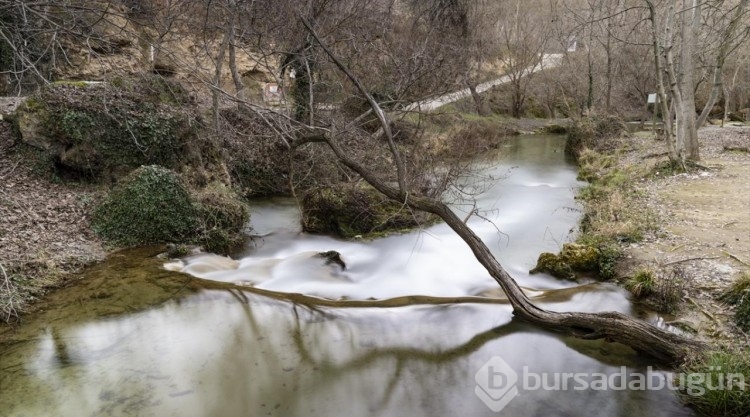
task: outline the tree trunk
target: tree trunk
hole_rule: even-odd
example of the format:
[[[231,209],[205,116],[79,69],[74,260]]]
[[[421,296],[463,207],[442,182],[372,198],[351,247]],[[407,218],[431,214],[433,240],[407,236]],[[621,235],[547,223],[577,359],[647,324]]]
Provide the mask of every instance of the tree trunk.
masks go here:
[[[740,25],[746,8],[750,0],[741,0],[737,6],[734,14],[722,36],[721,42],[714,67],[712,88],[708,99],[697,121],[697,128],[703,127],[720,93],[722,93],[722,73],[725,62],[728,55],[731,51],[732,40],[735,36],[736,32]]]
[[[689,353],[704,349],[704,344],[656,327],[618,312],[588,313],[567,312],[563,313],[545,310],[534,305],[520,287],[504,269],[481,239],[445,204],[433,199],[402,192],[388,185],[377,177],[370,171],[348,156],[333,137],[326,136],[324,140],[342,163],[360,175],[367,182],[386,196],[396,201],[407,204],[410,208],[435,214],[445,221],[468,245],[478,260],[502,288],[514,309],[514,315],[531,323],[547,329],[585,339],[605,339],[612,342],[618,342],[667,363],[676,364],[684,360]]]
[[[694,161],[699,161],[699,148],[696,123],[695,85],[694,78],[695,63],[694,56],[694,46],[696,27],[700,22],[701,0],[683,0],[683,4],[681,36],[682,37],[680,62],[681,74],[679,81],[679,88],[681,92],[681,106],[678,115],[680,129],[678,135],[682,137],[677,141],[682,143],[684,151],[683,158]]]
[[[544,328],[585,339],[603,339],[624,344],[638,351],[670,364],[681,363],[689,353],[706,348],[703,344],[617,312],[592,313],[556,312],[545,310],[534,305],[521,288],[503,268],[482,240],[445,204],[438,200],[410,192],[405,185],[406,179],[401,154],[393,147],[394,142],[388,117],[358,79],[333,53],[319,38],[307,20],[300,17],[306,28],[336,65],[349,79],[367,100],[380,123],[397,166],[398,188],[394,187],[348,155],[339,144],[336,135],[325,129],[308,126],[314,132],[296,141],[295,146],[311,142],[323,142],[327,144],[339,160],[377,190],[389,198],[413,209],[435,214],[445,221],[466,243],[479,261],[505,292],[516,316]]]
[[[490,114],[490,111],[483,97],[477,92],[475,83],[467,82],[468,87],[476,108],[478,115],[482,116],[486,116]]]

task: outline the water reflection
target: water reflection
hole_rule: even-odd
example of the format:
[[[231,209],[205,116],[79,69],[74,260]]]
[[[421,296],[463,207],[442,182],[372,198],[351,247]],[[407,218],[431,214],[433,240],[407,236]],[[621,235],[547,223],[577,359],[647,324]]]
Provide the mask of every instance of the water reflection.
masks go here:
[[[358,416],[451,415],[458,411],[470,415],[494,415],[474,394],[474,374],[491,356],[500,355],[519,373],[525,365],[540,372],[616,372],[621,364],[640,366],[637,358],[625,349],[596,342],[568,341],[513,321],[508,306],[457,305],[438,307],[412,307],[393,309],[313,310],[248,294],[247,304],[226,292],[209,291],[152,310],[117,319],[95,321],[80,325],[54,327],[29,346],[23,374],[15,376],[14,385],[25,385],[25,392],[16,392],[18,401],[9,403],[6,393],[0,394],[10,416],[55,414],[61,416],[101,415],[184,416],[311,415],[315,416],[350,415]],[[508,406],[516,415],[631,415],[638,407],[643,415],[660,415],[678,408],[670,392],[591,391],[549,392],[525,391]],[[59,361],[61,343],[72,362],[65,365]]]
[[[526,365],[534,372],[619,372],[621,364],[636,372],[648,365],[628,349],[617,345],[561,337],[514,320],[507,303],[422,305],[394,308],[343,308],[313,307],[262,296],[240,288],[216,289],[222,285],[164,271],[160,262],[125,252],[90,271],[80,285],[54,293],[44,311],[35,315],[0,347],[0,413],[4,416],[385,416],[496,415],[474,395],[476,371],[493,356],[500,356],[519,374]],[[243,279],[257,279],[257,287],[337,298],[343,295],[358,300],[417,294],[453,297],[463,295],[499,296],[497,288],[464,246],[439,224],[426,233],[397,236],[372,242],[342,242],[331,238],[302,235],[293,227],[294,207],[274,211],[277,202],[255,212],[255,232],[271,234],[247,251]],[[547,309],[590,311],[615,310],[631,314],[631,307],[623,291],[613,286],[562,283],[543,275],[530,277],[527,272],[541,250],[555,250],[577,219],[577,213],[563,208],[575,206],[571,188],[576,185],[574,170],[563,161],[560,138],[520,138],[508,147],[511,157],[486,167],[500,175],[518,164],[510,176],[479,198],[483,208],[495,209],[497,222],[504,235],[482,219],[472,219],[471,226],[486,240],[521,284],[536,291],[535,299]],[[669,391],[523,391],[501,414],[517,416],[640,416],[691,415]],[[306,252],[340,250],[349,265],[345,273],[308,262]],[[214,270],[217,281],[235,281],[243,261]]]

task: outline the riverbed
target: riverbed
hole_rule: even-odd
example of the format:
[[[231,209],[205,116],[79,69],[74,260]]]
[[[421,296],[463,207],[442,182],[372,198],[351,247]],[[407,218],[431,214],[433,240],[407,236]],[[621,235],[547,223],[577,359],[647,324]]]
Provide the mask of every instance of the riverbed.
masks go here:
[[[41,309],[0,345],[0,414],[11,416],[375,416],[496,415],[475,390],[496,394],[477,373],[496,356],[519,376],[495,379],[491,384],[511,388],[498,398],[514,393],[500,415],[523,416],[692,415],[669,390],[583,389],[562,386],[533,389],[537,376],[554,383],[554,373],[622,375],[629,381],[653,364],[621,345],[562,337],[516,320],[494,282],[465,245],[444,223],[371,241],[347,241],[301,233],[297,206],[287,198],[259,202],[253,206],[251,224],[256,239],[232,259],[209,255],[190,257],[168,268],[148,250],[121,252],[87,271],[77,285],[54,292]],[[541,251],[556,251],[573,237],[581,213],[574,197],[579,184],[574,166],[564,158],[562,136],[531,135],[512,138],[478,166],[472,181],[475,194],[453,205],[463,217],[476,207],[478,212],[467,221],[521,286],[544,308],[560,311],[616,311],[640,316],[621,288],[584,279],[577,283],[529,273]],[[341,305],[291,302],[284,294],[302,294],[316,299],[338,301]],[[338,251],[347,267],[322,262],[316,252]],[[399,307],[384,307],[389,300],[424,296]]]

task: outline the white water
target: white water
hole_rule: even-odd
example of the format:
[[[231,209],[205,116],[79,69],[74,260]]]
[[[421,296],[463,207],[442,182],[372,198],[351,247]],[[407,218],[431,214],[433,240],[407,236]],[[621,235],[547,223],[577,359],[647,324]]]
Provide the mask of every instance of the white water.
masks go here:
[[[291,201],[277,199],[253,208],[252,227],[256,234],[263,236],[247,256],[236,260],[211,254],[195,256],[177,264],[169,264],[168,268],[203,278],[221,281],[243,283],[270,290],[305,294],[334,299],[383,299],[409,295],[424,295],[444,297],[478,295],[498,287],[461,239],[443,223],[410,233],[371,241],[343,241],[328,237],[307,235],[299,231],[299,213]],[[520,143],[499,151],[514,151],[486,165],[483,174],[496,179],[486,191],[477,197],[477,205],[486,219],[473,216],[468,223],[500,260],[503,265],[524,287],[543,290],[568,287],[574,284],[553,279],[546,275],[530,276],[527,271],[533,267],[540,252],[559,250],[562,243],[568,239],[580,213],[574,197],[574,188],[579,186],[574,168],[563,162],[561,155],[557,155],[557,164],[538,164],[562,152],[562,141],[553,137],[530,137],[527,144]],[[313,254],[330,250],[338,251],[347,265],[344,271],[336,265],[326,265]],[[456,206],[455,210],[463,217],[465,206]]]

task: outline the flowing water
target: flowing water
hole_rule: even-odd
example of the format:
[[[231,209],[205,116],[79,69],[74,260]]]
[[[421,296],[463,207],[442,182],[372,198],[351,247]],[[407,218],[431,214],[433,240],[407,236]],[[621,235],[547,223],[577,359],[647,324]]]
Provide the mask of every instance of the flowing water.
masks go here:
[[[107,262],[89,269],[79,283],[51,294],[39,311],[17,330],[0,337],[0,416],[389,416],[496,415],[475,393],[478,372],[493,356],[500,356],[519,376],[516,395],[500,415],[536,416],[691,415],[669,390],[575,390],[571,379],[567,390],[523,389],[537,380],[521,373],[579,373],[615,375],[626,365],[626,380],[650,365],[624,346],[562,337],[517,321],[492,280],[461,241],[442,223],[421,230],[371,241],[346,241],[300,233],[298,213],[292,200],[259,202],[253,210],[252,230],[262,237],[233,259],[204,254],[165,266],[147,250],[115,253]],[[575,168],[563,159],[563,138],[552,136],[523,136],[512,139],[483,165],[484,192],[476,198],[479,214],[468,221],[509,271],[539,304],[556,311],[618,311],[637,315],[623,290],[607,284],[560,282],[546,275],[528,275],[540,251],[555,251],[569,238],[580,216],[574,197],[577,185]],[[347,266],[327,265],[315,253],[338,250]],[[472,209],[464,204],[457,211]]]

